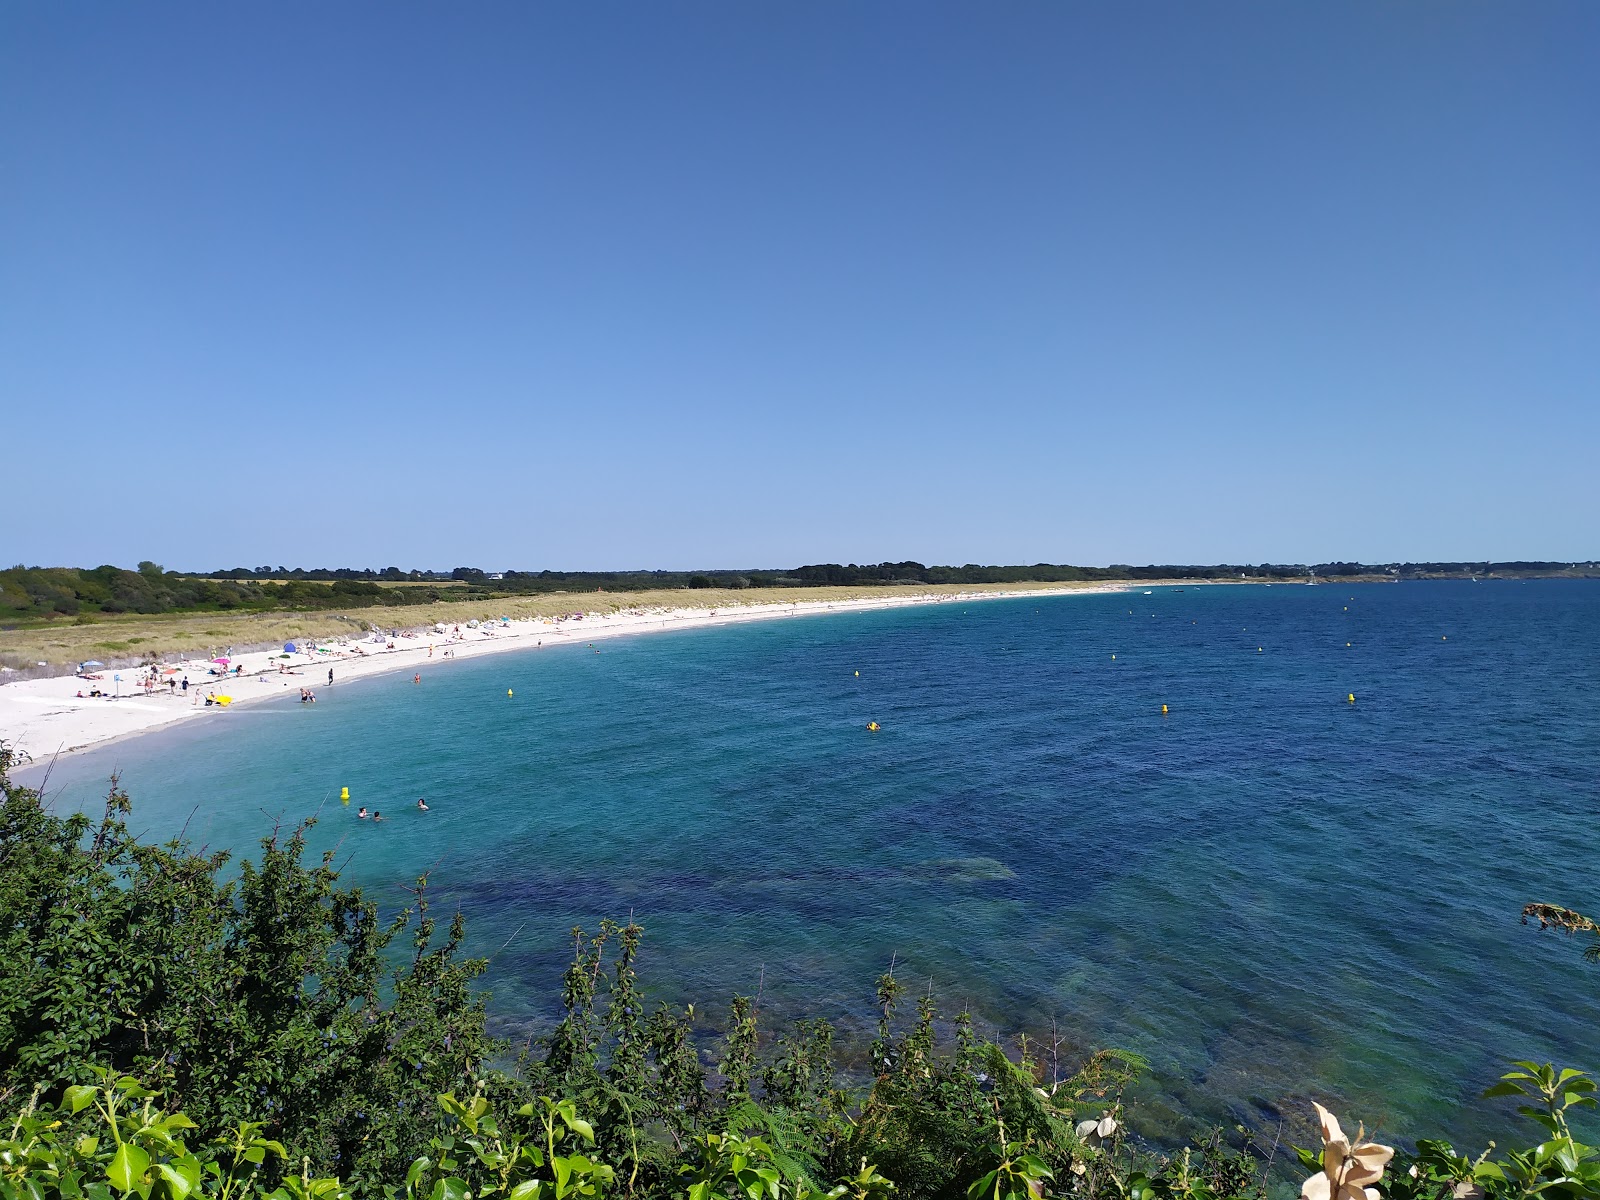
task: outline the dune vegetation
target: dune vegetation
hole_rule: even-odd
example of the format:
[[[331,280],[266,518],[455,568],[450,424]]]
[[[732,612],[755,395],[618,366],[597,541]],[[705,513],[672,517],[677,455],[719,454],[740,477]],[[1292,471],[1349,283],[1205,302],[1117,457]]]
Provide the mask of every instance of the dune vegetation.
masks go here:
[[[924,585],[888,590],[882,586],[777,588],[759,590],[713,589],[499,595],[469,599],[448,598],[401,606],[363,604],[334,610],[293,611],[240,609],[200,612],[80,614],[74,618],[15,620],[0,629],[0,664],[23,669],[42,661],[61,669],[92,658],[114,663],[153,661],[218,652],[232,645],[240,650],[269,647],[289,640],[354,637],[371,628],[394,629],[504,616],[514,619],[671,608],[726,609],[734,606],[832,602],[900,596],[1064,589],[1085,584],[1022,583],[983,585]]]

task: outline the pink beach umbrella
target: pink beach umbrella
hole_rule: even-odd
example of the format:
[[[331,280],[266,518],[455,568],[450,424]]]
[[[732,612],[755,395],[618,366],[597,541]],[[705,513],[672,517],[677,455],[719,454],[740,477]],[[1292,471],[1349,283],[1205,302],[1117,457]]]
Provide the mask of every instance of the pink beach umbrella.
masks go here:
[[[229,658],[225,656],[215,658],[211,661],[215,663],[226,665],[230,662]]]

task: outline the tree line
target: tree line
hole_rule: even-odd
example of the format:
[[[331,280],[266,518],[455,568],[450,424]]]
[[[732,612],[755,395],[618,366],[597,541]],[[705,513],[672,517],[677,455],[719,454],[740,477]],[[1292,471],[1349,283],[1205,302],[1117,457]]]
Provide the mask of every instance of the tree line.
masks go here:
[[[1522,561],[1469,563],[1445,562],[1373,564],[1338,562],[1315,564],[1115,564],[1103,567],[1062,564],[929,566],[913,561],[866,564],[812,564],[786,569],[490,572],[469,566],[446,571],[357,568],[230,568],[203,574],[169,571],[148,560],[131,571],[106,564],[92,569],[17,566],[0,571],[0,619],[73,617],[90,613],[156,613],[191,611],[309,611],[382,605],[411,606],[448,598],[457,600],[533,594],[723,588],[732,590],[834,586],[954,585],[1174,580],[1294,580],[1369,577],[1400,579],[1485,577],[1600,576],[1600,563]]]

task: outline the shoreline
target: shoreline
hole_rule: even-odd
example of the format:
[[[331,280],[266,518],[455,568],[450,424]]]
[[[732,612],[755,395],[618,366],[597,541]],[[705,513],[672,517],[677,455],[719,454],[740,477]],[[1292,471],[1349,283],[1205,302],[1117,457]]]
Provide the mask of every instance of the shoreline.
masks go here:
[[[160,683],[148,693],[142,684],[151,667],[96,669],[95,676],[71,675],[21,680],[0,685],[0,738],[25,757],[24,769],[38,768],[58,758],[203,717],[223,718],[230,707],[286,696],[291,688],[325,689],[330,668],[337,686],[379,675],[485,655],[540,648],[547,639],[557,646],[626,635],[701,628],[755,621],[987,600],[1110,594],[1151,586],[1145,582],[1121,582],[1039,588],[950,592],[717,607],[642,608],[606,613],[576,612],[560,617],[421,626],[386,635],[380,633],[309,642],[289,655],[280,650],[243,652],[229,657],[226,677],[207,674],[217,665],[200,658],[176,658],[154,666]],[[202,703],[207,695],[231,698],[223,708]],[[89,696],[97,688],[122,694],[110,698]],[[188,692],[164,682],[189,679]]]

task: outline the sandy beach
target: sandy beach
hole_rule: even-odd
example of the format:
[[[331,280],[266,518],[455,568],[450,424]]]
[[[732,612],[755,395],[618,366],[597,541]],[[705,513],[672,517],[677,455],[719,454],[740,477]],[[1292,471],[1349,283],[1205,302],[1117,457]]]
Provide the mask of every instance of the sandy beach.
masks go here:
[[[225,663],[199,658],[176,659],[147,666],[94,669],[76,675],[24,680],[0,685],[0,738],[37,762],[189,720],[225,720],[231,708],[309,689],[314,694],[327,687],[331,670],[335,688],[386,672],[433,669],[459,659],[625,635],[846,612],[1010,598],[1113,593],[1141,585],[1119,583],[1042,589],[902,594],[864,599],[739,605],[716,608],[639,608],[607,613],[575,612],[561,617],[462,622],[391,630],[270,650],[224,654]]]

